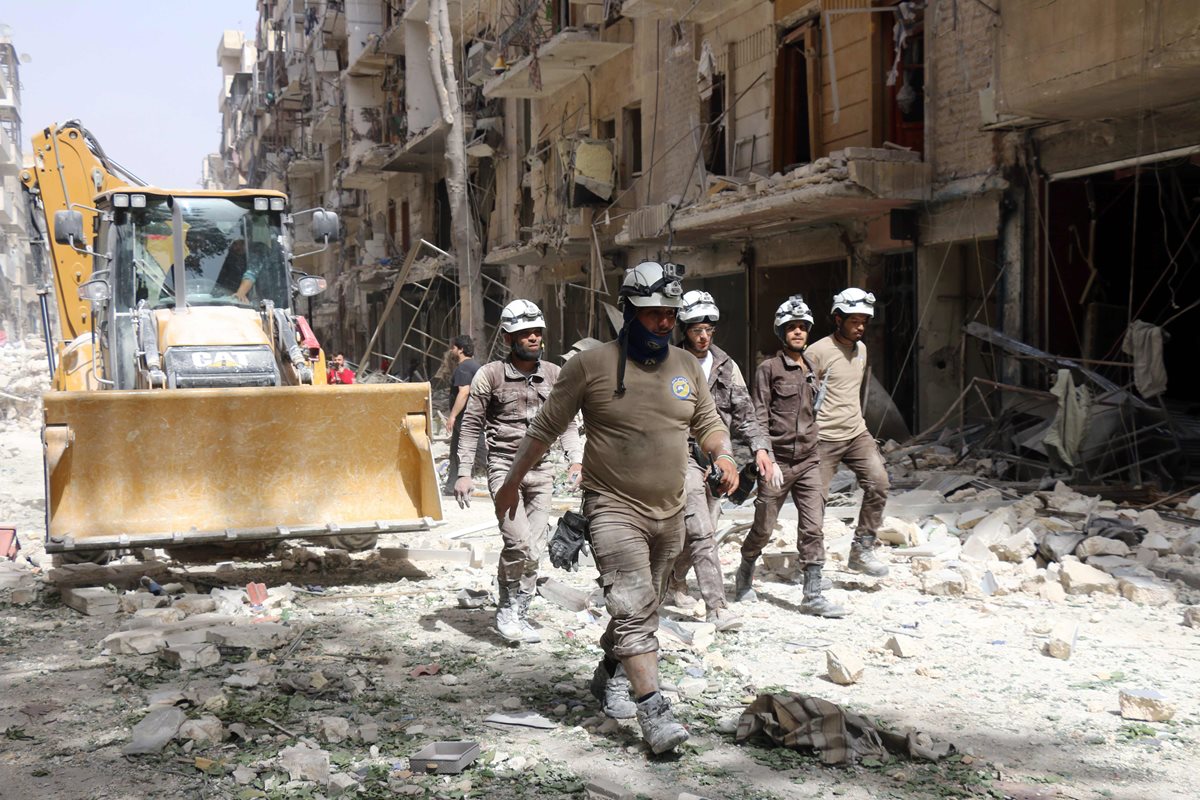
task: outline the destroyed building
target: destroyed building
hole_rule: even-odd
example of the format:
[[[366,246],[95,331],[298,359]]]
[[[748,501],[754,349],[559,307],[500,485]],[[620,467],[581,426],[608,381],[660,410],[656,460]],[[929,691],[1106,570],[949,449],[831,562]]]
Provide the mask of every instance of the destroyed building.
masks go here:
[[[35,277],[29,255],[28,213],[19,179],[23,163],[22,149],[20,59],[7,26],[0,24],[0,343],[8,339],[16,339],[36,331],[38,312]]]
[[[253,39],[231,31],[221,38],[223,136],[205,169],[212,186],[264,186],[288,191],[297,212],[319,206],[340,212],[345,236],[329,250],[299,261],[296,268],[325,275],[331,289],[305,309],[326,347],[402,378],[434,375],[449,337],[470,330],[494,351],[499,308],[512,296],[528,297],[547,310],[551,356],[585,336],[610,339],[621,270],[649,257],[686,264],[685,288],[712,291],[722,307],[721,343],[747,370],[777,345],[770,322],[780,299],[801,291],[818,312],[814,338],[830,331],[823,312],[836,290],[859,284],[880,298],[869,339],[878,399],[895,404],[884,438],[980,421],[990,428],[984,450],[1004,452],[1023,478],[1064,465],[1095,479],[1185,475],[1199,435],[1188,414],[1200,396],[1184,343],[1197,313],[1194,230],[1200,147],[1198,11],[1186,0],[1033,2],[808,0],[261,0]],[[1106,417],[1098,443],[1070,434],[1062,450],[1043,442],[1048,429],[1065,427],[1066,398],[1082,398]]]

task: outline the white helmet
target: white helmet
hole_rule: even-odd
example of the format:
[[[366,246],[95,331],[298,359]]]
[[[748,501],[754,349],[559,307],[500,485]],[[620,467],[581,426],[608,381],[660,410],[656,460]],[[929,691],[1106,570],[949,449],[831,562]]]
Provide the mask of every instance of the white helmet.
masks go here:
[[[873,293],[867,292],[861,289],[852,287],[844,290],[834,296],[832,305],[831,313],[839,313],[845,316],[853,314],[862,314],[873,318],[876,299]]]
[[[703,322],[716,323],[720,317],[719,309],[710,293],[696,290],[685,292],[681,298],[682,304],[676,320],[680,326],[685,326],[689,324]]]
[[[684,274],[684,265],[646,261],[639,264],[633,268],[626,271],[619,293],[621,299],[637,307],[660,307],[679,308],[682,304],[681,297],[683,293],[679,280]]]
[[[501,313],[500,326],[503,332],[511,334],[516,332],[533,328],[545,328],[546,324],[541,311],[534,303],[523,299],[517,299],[505,306]]]
[[[812,327],[814,320],[811,310],[800,294],[791,296],[776,309],[774,320],[774,330],[781,340],[784,336],[786,326],[791,322],[798,321],[805,323],[808,329]]]

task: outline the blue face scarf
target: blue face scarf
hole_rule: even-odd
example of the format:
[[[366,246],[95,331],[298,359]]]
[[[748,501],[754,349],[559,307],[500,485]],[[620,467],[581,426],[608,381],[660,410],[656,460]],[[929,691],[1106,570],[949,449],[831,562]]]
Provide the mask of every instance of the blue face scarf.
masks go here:
[[[669,356],[670,333],[660,335],[652,333],[637,320],[635,316],[630,315],[627,321],[622,336],[627,346],[628,357],[638,363],[649,366],[664,362]]]

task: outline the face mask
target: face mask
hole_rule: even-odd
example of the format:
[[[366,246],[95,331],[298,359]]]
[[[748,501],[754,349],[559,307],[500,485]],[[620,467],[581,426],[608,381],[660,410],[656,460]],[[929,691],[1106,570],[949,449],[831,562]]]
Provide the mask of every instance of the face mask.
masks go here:
[[[633,318],[629,321],[626,332],[629,358],[637,362],[648,366],[664,362],[669,354],[670,332],[662,335],[654,334],[644,327],[637,319]]]

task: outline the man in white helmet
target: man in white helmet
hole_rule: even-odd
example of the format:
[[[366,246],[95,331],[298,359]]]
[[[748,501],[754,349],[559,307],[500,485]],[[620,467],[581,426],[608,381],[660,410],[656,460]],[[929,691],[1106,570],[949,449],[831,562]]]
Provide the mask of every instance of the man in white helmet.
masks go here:
[[[458,474],[453,493],[462,508],[468,505],[473,487],[471,467],[479,436],[485,435],[488,448],[488,484],[493,496],[506,477],[519,444],[533,418],[539,413],[561,371],[557,365],[540,360],[545,322],[541,310],[529,300],[514,300],[503,309],[500,322],[503,338],[510,351],[506,359],[489,362],[478,370],[470,385],[469,397],[460,424]],[[513,517],[500,517],[499,524],[503,544],[498,563],[498,607],[495,626],[500,635],[511,642],[538,643],[541,638],[528,619],[528,609],[536,591],[539,562],[545,550],[554,479],[554,467],[545,457],[529,470],[519,487],[522,502]],[[571,482],[578,481],[581,468],[581,447],[576,425],[572,422],[565,427],[560,440],[567,457]]]
[[[888,575],[888,568],[875,554],[877,531],[881,523],[890,483],[884,461],[863,417],[863,407],[870,378],[867,368],[867,351],[863,339],[867,325],[874,315],[875,295],[853,286],[835,295],[831,310],[834,332],[809,347],[807,354],[815,369],[823,396],[817,418],[820,434],[820,456],[823,491],[826,496],[839,464],[844,463],[853,471],[864,494],[848,563],[849,569],[878,577]]]
[[[727,427],[743,439],[754,453],[759,475],[770,476],[775,468],[769,452],[770,443],[759,423],[742,374],[736,363],[713,342],[720,311],[709,292],[689,291],[683,295],[677,322],[683,334],[682,347],[699,360],[718,413]],[[691,598],[687,596],[686,574],[694,566],[701,594],[705,602],[707,621],[715,624],[719,632],[742,627],[742,621],[728,609],[715,538],[715,527],[720,515],[720,499],[713,497],[705,479],[707,469],[690,452],[686,482],[685,537],[684,548],[674,565],[672,591],[675,605],[690,605]]]
[[[685,480],[689,433],[716,462],[724,492],[736,489],[737,477],[726,428],[716,410],[698,360],[669,344],[682,291],[678,281],[683,268],[646,261],[627,271],[620,290],[625,323],[618,340],[578,353],[564,366],[559,381],[519,447],[511,471],[495,496],[497,515],[516,513],[519,487],[526,474],[581,410],[588,434],[583,457],[583,513],[589,522],[591,546],[611,620],[599,643],[605,655],[593,675],[591,688],[608,717],[637,717],[645,740],[655,754],[671,750],[689,737],[686,730],[673,717],[668,700],[659,692],[657,653],[658,609],[666,593],[672,567],[681,549],[684,533]]]
[[[760,423],[770,436],[774,459],[781,472],[781,480],[761,484],[755,502],[754,522],[743,543],[735,590],[736,600],[754,600],[753,577],[756,563],[773,532],[781,506],[790,495],[798,510],[797,545],[799,567],[797,579],[803,587],[802,613],[831,618],[844,617],[847,611],[826,598],[823,593],[827,585],[821,576],[825,558],[823,527],[824,504],[818,451],[819,446],[815,404],[817,387],[814,369],[804,352],[813,320],[811,310],[800,295],[794,295],[780,305],[775,314],[774,327],[783,347],[775,356],[764,360],[757,369],[753,398]]]

